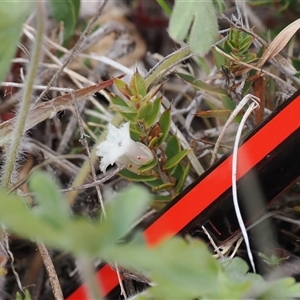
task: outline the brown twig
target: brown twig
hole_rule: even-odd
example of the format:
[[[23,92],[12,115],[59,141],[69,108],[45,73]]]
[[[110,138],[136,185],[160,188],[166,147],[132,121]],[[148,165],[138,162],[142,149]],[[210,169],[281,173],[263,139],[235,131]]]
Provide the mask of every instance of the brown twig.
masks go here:
[[[56,271],[55,270],[52,260],[46,247],[42,242],[38,242],[36,243],[44,263],[47,272],[54,296],[56,300],[64,300],[63,294],[61,288]]]

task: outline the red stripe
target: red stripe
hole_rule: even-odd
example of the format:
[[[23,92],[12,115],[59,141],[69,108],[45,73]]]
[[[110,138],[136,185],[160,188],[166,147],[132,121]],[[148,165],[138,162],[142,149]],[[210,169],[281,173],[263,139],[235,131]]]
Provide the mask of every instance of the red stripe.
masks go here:
[[[108,265],[104,265],[96,274],[96,279],[99,284],[100,288],[101,291],[103,295],[106,295],[114,289],[118,284],[118,278],[116,272]],[[74,293],[67,298],[67,300],[85,300],[89,299],[87,289],[86,291],[85,285],[81,285]]]
[[[182,198],[154,223],[144,231],[145,238],[149,245],[154,245],[164,239],[175,235],[192,220],[211,204],[222,194],[231,187],[231,173],[232,156],[230,156],[213,171],[209,174],[190,191],[182,197]],[[269,153],[281,143],[299,127],[300,97],[299,95],[291,103],[247,141],[239,149],[238,162],[238,170],[237,179],[243,176]]]
[[[223,163],[218,166],[191,190],[186,194],[159,218],[144,231],[147,244],[153,246],[166,238],[174,236],[176,234],[210,205],[222,194],[231,187],[231,168],[232,158],[230,155]],[[258,163],[269,153],[286,139],[290,135],[299,128],[300,96],[297,96],[294,100],[239,148],[238,163],[238,171],[237,178],[239,179]],[[107,265],[98,271],[97,276],[99,283],[102,288],[103,294],[106,295],[115,288],[118,284],[116,273]],[[89,298],[82,292],[84,289],[82,286],[72,294],[67,300],[86,300]]]

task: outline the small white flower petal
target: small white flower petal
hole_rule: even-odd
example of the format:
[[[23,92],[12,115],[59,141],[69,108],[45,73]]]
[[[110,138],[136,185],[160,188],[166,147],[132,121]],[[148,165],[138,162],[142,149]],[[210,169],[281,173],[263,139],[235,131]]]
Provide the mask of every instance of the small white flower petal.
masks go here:
[[[149,163],[153,160],[153,155],[151,151],[148,147],[141,143],[133,141],[130,136],[130,123],[128,122],[123,124],[120,128],[116,128],[116,127],[109,123],[108,126],[108,133],[105,141],[101,142],[97,147],[96,152],[97,155],[102,157],[100,165],[101,172],[105,172],[108,165],[113,164],[116,162],[120,163],[124,161],[128,165],[133,164],[135,169],[142,165]]]

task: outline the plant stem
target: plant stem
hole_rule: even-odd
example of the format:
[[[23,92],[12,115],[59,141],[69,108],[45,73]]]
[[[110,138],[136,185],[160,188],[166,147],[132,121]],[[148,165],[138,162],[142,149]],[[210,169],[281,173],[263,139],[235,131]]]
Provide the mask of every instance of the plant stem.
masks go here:
[[[33,50],[31,56],[31,61],[29,66],[28,73],[25,86],[20,105],[19,111],[16,117],[16,121],[15,126],[13,132],[13,136],[5,154],[5,160],[2,173],[1,184],[6,190],[10,187],[11,183],[12,176],[16,166],[16,162],[18,159],[20,146],[24,134],[24,130],[26,122],[28,112],[30,107],[35,77],[37,72],[38,65],[42,51],[43,35],[45,26],[44,21],[46,18],[44,8],[44,4],[38,0],[37,5],[37,33],[35,42]]]

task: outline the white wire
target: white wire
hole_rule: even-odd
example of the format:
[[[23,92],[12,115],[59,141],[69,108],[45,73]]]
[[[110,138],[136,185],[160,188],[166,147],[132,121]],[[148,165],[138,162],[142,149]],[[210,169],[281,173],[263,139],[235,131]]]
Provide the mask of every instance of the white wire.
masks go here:
[[[247,97],[247,100],[251,100],[253,101],[248,108],[245,113],[241,121],[237,131],[234,145],[233,149],[232,162],[232,186],[233,202],[235,211],[242,234],[246,245],[247,253],[250,263],[254,273],[256,272],[256,270],[250,245],[249,239],[246,228],[244,224],[239,206],[237,194],[237,187],[236,183],[237,179],[237,174],[238,152],[238,148],[243,128],[247,119],[253,110],[259,106],[259,100],[257,97],[250,95],[250,98],[248,94],[244,99]]]

